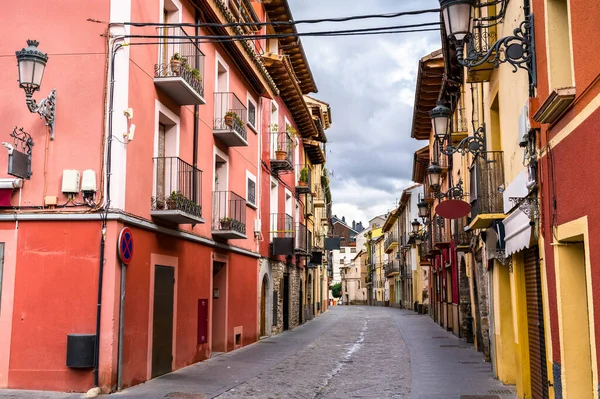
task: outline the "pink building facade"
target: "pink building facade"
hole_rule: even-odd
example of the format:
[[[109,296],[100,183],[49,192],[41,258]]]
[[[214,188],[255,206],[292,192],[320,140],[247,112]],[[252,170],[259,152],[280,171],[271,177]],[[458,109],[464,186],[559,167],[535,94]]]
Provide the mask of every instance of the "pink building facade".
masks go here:
[[[292,203],[304,216],[304,203],[297,194],[295,173],[275,173],[270,167],[274,119],[271,110],[277,107],[279,127],[289,123],[295,160],[306,159],[304,140],[325,140],[306,105],[306,116],[288,108],[289,99],[281,97],[279,85],[265,66],[264,55],[270,46],[283,54],[278,45],[263,39],[217,43],[199,39],[197,35],[261,34],[266,27],[208,29],[176,24],[259,22],[267,18],[268,7],[254,1],[230,2],[218,0],[103,0],[81,7],[71,0],[61,0],[50,5],[26,0],[5,10],[15,17],[4,25],[6,39],[0,44],[1,54],[11,54],[26,46],[26,39],[37,39],[48,58],[40,90],[32,96],[39,101],[56,88],[56,106],[54,132],[24,104],[15,57],[1,57],[0,132],[18,153],[0,150],[0,239],[3,261],[0,273],[0,387],[84,391],[96,385],[106,392],[134,385],[179,368],[255,342],[261,334],[261,321],[272,308],[261,307],[259,269],[263,259],[273,258],[269,244],[271,214],[286,213],[286,189],[293,194]],[[15,166],[15,156],[29,151],[10,135],[16,125],[32,138],[30,178]],[[119,235],[126,226],[133,237],[131,262],[125,266],[118,254]],[[306,275],[309,256],[288,256],[287,275]],[[311,81],[300,90],[304,95],[316,89],[305,57],[289,67],[307,70]],[[278,191],[268,189],[273,179],[278,182]]]

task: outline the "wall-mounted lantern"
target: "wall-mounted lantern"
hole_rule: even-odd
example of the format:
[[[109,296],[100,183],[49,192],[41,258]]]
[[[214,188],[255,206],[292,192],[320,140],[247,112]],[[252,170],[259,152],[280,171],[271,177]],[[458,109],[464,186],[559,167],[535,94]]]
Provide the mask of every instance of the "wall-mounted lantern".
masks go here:
[[[16,52],[16,57],[18,62],[19,82],[19,87],[25,90],[26,98],[26,103],[30,112],[39,114],[40,118],[44,118],[50,130],[50,139],[54,140],[55,109],[56,111],[56,89],[53,89],[47,98],[42,99],[38,104],[33,97],[34,92],[40,89],[46,64],[48,59],[48,55],[41,52],[38,48],[39,42],[35,40],[27,40],[28,47]]]

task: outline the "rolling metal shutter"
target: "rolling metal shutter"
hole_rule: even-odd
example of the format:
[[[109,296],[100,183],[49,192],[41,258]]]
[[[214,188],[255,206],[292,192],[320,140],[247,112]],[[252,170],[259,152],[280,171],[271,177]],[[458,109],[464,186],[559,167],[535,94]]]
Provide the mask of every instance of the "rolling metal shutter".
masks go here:
[[[538,247],[534,247],[524,251],[524,263],[526,290],[529,346],[531,385],[533,398],[545,399],[549,397],[548,394],[545,341],[540,271]]]

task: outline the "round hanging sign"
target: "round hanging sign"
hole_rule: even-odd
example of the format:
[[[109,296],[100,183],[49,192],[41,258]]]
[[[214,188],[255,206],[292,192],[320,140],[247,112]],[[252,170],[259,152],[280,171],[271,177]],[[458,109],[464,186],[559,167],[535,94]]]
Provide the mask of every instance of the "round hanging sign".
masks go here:
[[[133,236],[132,232],[128,227],[124,227],[121,231],[119,235],[118,242],[118,253],[119,257],[124,264],[128,265],[131,261],[133,253]]]
[[[435,209],[435,213],[447,219],[458,219],[468,215],[471,209],[470,203],[460,200],[447,200],[439,203]]]

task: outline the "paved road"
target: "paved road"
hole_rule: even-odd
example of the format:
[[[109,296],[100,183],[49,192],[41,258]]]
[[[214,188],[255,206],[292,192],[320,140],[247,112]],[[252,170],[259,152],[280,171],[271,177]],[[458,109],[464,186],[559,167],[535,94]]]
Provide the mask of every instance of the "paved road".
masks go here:
[[[110,396],[115,399],[169,399],[291,398],[399,398],[422,399],[515,399],[513,388],[504,386],[492,377],[491,368],[472,347],[437,326],[429,317],[404,310],[370,307],[334,307],[320,317],[293,330],[264,340],[236,351],[197,364]],[[0,398],[23,399],[77,399],[83,395],[0,390]]]

